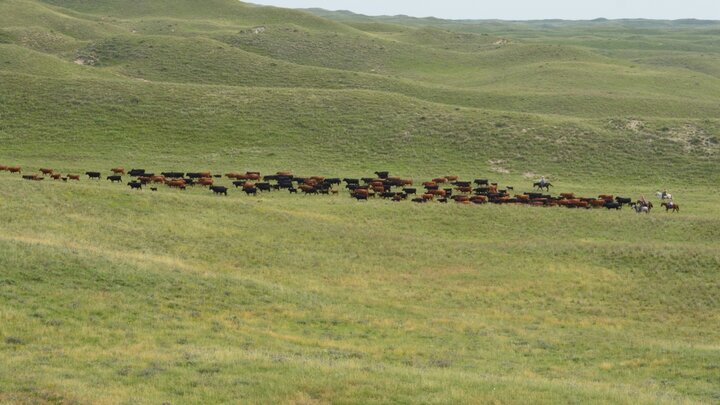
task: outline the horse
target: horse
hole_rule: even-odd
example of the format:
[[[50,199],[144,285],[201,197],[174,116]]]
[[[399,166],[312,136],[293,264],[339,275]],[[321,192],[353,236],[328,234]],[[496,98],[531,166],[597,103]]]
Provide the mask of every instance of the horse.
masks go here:
[[[651,209],[653,208],[652,202],[648,202],[647,205],[642,204],[641,201],[637,201],[639,202],[633,203],[632,202],[631,206],[638,214],[643,213],[649,214]]]
[[[672,195],[669,193],[664,193],[659,191],[655,193],[657,197],[662,200],[672,200]]]
[[[660,205],[666,208],[666,212],[670,210],[672,210],[672,212],[678,212],[679,214],[679,205],[674,203],[671,205],[667,203],[664,202]]]
[[[553,186],[550,182],[546,182],[543,184],[540,182],[534,182],[533,185],[534,188],[537,188],[541,190],[546,189],[548,193],[549,192],[549,188]]]

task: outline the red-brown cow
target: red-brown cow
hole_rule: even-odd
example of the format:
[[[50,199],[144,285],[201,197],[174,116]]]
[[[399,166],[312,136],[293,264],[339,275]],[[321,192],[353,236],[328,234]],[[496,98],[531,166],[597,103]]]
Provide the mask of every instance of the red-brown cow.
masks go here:
[[[198,184],[204,187],[211,186],[215,183],[214,182],[212,178],[208,178],[204,177],[199,179],[197,184]]]

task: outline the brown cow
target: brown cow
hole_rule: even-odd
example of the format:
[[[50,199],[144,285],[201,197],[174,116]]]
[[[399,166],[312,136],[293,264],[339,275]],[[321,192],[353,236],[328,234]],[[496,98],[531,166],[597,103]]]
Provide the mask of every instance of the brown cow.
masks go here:
[[[179,179],[177,180],[170,180],[166,181],[166,184],[171,188],[178,188],[182,190],[186,189],[186,184],[185,180]]]
[[[447,192],[444,190],[431,190],[426,193],[429,194],[436,196],[442,197],[446,197]]]
[[[80,175],[69,174],[68,173],[67,178],[71,180],[80,181]]]
[[[425,187],[433,187],[437,186],[437,183],[433,181],[427,181],[422,183],[422,185]]]
[[[4,171],[8,170],[8,166],[6,165],[0,165],[0,171]]]
[[[431,181],[438,184],[442,184],[448,182],[448,179],[446,178],[436,178]]]
[[[609,201],[613,201],[614,199],[614,195],[610,195],[602,194],[604,195],[599,195],[598,199]]]
[[[472,187],[458,187],[456,188],[459,192],[464,193],[471,193],[472,191]]]
[[[559,195],[563,198],[570,200],[575,199],[575,194],[573,193],[562,193]]]
[[[49,176],[54,180],[60,180],[62,176],[60,175],[62,174],[57,173],[53,173]]]
[[[151,178],[150,176],[150,181],[152,181],[154,183],[164,183],[166,180],[165,176],[152,176]]]
[[[212,173],[210,172],[202,172],[198,173],[200,178],[212,178]]]
[[[139,180],[141,184],[145,185],[150,183],[151,181],[152,183],[152,178],[147,176],[141,176],[137,178]]]
[[[206,178],[204,177],[199,179],[197,184],[198,184],[204,187],[211,186],[215,183],[214,182],[212,178]]]
[[[431,201],[434,200],[434,195],[432,194],[423,194],[421,198],[427,201]]]
[[[246,190],[255,188],[255,183],[249,182],[245,182],[243,185],[243,189]]]
[[[453,175],[451,176],[445,176],[445,178],[449,181],[453,182],[458,180],[459,178],[459,176]]]
[[[117,167],[110,170],[115,174],[125,174],[125,169],[121,167]]]
[[[55,171],[52,169],[45,168],[41,168],[39,169],[42,174],[47,175],[51,174]]]
[[[230,179],[232,179],[239,180],[242,175],[241,173],[235,172],[230,172],[232,173],[227,173],[225,176]]]
[[[402,182],[403,185],[406,186],[410,186],[414,184],[414,181],[411,179],[403,179]]]
[[[11,173],[21,173],[22,171],[21,167],[19,166],[10,166],[6,169]]]
[[[276,175],[286,177],[291,177],[293,176],[292,172],[286,171],[281,171],[276,173],[278,174]]]

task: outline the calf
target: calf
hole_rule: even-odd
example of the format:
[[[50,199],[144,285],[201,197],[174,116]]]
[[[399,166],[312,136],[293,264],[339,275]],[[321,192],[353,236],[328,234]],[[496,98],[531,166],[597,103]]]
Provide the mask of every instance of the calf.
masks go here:
[[[91,179],[95,179],[99,180],[101,177],[101,176],[100,172],[86,172],[85,174]]]
[[[217,195],[222,194],[226,196],[227,196],[227,194],[228,188],[223,186],[213,186],[209,189],[214,192],[213,193]]]
[[[122,182],[122,179],[120,175],[111,175],[113,176],[108,176],[107,179],[108,180],[114,183],[115,182]]]

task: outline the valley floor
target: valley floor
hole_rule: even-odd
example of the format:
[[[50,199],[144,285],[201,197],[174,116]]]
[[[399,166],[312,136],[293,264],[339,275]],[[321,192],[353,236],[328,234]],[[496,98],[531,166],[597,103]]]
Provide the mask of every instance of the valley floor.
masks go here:
[[[345,196],[323,197],[274,194],[251,198],[238,193],[214,198],[207,190],[135,192],[124,186],[84,181],[74,184],[24,181],[0,172],[0,376],[0,402],[35,403],[507,403],[713,403],[720,400],[720,280],[720,195],[697,186],[678,190],[684,210],[678,215],[658,210],[647,217],[624,211],[547,209],[519,207],[396,204],[380,201],[358,203]],[[614,189],[609,185],[571,185],[567,188],[583,194]],[[618,186],[617,193],[636,193]]]

